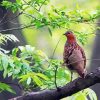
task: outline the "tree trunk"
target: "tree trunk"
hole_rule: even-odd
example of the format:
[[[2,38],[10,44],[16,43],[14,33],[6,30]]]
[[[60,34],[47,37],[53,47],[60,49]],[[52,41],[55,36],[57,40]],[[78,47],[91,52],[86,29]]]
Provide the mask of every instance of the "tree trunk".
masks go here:
[[[13,19],[16,15],[17,14],[13,14],[13,13],[9,11],[7,13],[7,9],[6,11],[3,7],[0,7],[0,21],[2,20],[2,22],[0,22],[0,29],[0,30],[4,30],[12,28],[20,27],[19,23],[17,18]],[[9,41],[5,44],[7,45],[5,45],[2,47],[8,50],[10,50],[16,46],[21,45],[25,45],[26,43],[26,41],[22,33],[21,34],[21,30],[14,30],[10,31],[2,32],[4,34],[13,34],[18,38],[20,42],[18,43],[16,43]],[[8,14],[6,16],[3,20],[3,15],[4,17],[6,13]],[[10,23],[9,21],[7,22],[5,21],[10,20]],[[12,24],[12,23],[16,23],[17,24]],[[12,19],[14,20],[11,20]]]
[[[92,53],[93,51],[92,58],[93,59],[100,59],[100,30],[97,30],[96,33],[95,42],[94,43],[93,50]],[[96,61],[97,60],[92,60],[90,66],[91,66],[90,69],[92,71],[98,67],[100,66],[100,60]],[[98,99],[99,100],[100,100],[100,84],[97,84],[93,86],[92,89],[96,92]],[[100,28],[100,18],[99,20],[98,23],[99,21],[98,25]]]
[[[6,21],[14,17],[15,16],[17,15],[15,14],[14,14],[9,11],[8,12],[8,13],[7,12],[7,10],[3,7],[0,6],[0,30],[10,29],[11,28],[16,27],[20,27],[19,24],[13,24],[10,22],[5,23]],[[2,45],[0,46],[7,50],[11,50],[15,47],[19,45],[25,45],[26,43],[26,41],[24,37],[21,32],[21,30],[14,30],[12,31],[7,31],[2,33],[5,34],[13,34],[18,38],[20,42],[19,43],[15,43],[10,41],[6,41],[8,42],[4,45]],[[21,95],[21,91],[17,86],[11,85],[16,92],[18,94],[14,95],[8,92],[6,92],[0,93],[0,100],[8,100],[8,99],[13,97],[16,96]],[[0,72],[0,81],[7,82],[12,82],[11,77],[9,78],[4,79],[2,75],[2,72]],[[17,18],[13,20],[12,21],[12,22],[17,23],[19,23]],[[17,80],[14,80],[13,83],[17,83]],[[6,13],[8,14],[6,15],[6,17],[4,17]],[[1,3],[1,0],[0,1]]]

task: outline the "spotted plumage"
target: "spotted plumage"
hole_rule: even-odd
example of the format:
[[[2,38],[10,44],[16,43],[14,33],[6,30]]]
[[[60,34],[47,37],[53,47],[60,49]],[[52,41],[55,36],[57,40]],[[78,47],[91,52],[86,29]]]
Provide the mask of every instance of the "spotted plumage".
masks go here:
[[[86,57],[83,49],[81,49],[83,48],[79,46],[77,42],[74,34],[70,31],[69,31],[64,34],[67,38],[67,40],[65,44],[64,49],[63,57],[64,63],[69,69],[69,70],[73,71],[74,69],[83,79],[86,75],[86,68],[85,70],[86,62]]]

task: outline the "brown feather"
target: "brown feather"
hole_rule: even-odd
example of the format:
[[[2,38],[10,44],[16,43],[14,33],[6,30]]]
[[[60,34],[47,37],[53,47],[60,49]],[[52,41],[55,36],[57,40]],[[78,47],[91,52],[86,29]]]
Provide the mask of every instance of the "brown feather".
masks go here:
[[[64,51],[63,56],[64,64],[66,64],[66,66],[71,70],[75,70],[83,79],[86,75],[86,68],[85,70],[86,62],[86,57],[83,49],[77,44],[76,40],[76,38],[74,42],[74,39],[72,42],[72,39],[73,33],[71,37],[70,35],[71,38],[71,42],[69,42],[70,40],[70,38],[66,37],[69,39],[66,41],[66,43],[64,47]]]

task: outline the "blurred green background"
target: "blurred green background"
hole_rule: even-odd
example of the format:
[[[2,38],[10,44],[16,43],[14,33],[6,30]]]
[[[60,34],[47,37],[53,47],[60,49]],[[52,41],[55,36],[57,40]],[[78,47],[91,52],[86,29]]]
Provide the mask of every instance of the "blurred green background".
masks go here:
[[[44,52],[50,57],[51,57],[54,50],[60,38],[60,41],[57,47],[54,57],[60,59],[62,59],[63,51],[63,49],[66,39],[67,38],[61,35],[67,31],[67,30],[63,28],[52,30],[52,36],[49,35],[49,32],[47,28],[45,27],[38,29],[37,29],[33,27],[31,28],[25,29],[24,28],[23,33],[27,41],[27,43],[31,45],[36,47],[36,48],[40,49]],[[86,9],[90,11],[95,10],[99,7],[99,0],[69,0],[71,1],[67,0],[51,0],[48,6],[46,6],[42,7],[41,11],[43,12],[48,11],[48,8],[49,10],[51,5],[59,8],[60,6],[63,9],[70,10],[78,8],[82,9]],[[71,26],[72,28],[73,29],[77,31],[82,31],[87,32],[87,29],[90,33],[93,26],[95,29],[96,25],[95,23],[93,24],[80,23],[79,25],[75,25],[75,24]],[[89,38],[88,36],[88,41],[86,43],[83,47],[85,51],[87,58],[90,58],[91,56],[91,51],[93,44],[95,36],[90,36]],[[22,15],[21,17],[20,15],[20,23],[26,23],[26,25],[29,21],[29,19]],[[88,66],[90,61],[87,61],[87,66]],[[94,11],[93,13],[95,13]]]

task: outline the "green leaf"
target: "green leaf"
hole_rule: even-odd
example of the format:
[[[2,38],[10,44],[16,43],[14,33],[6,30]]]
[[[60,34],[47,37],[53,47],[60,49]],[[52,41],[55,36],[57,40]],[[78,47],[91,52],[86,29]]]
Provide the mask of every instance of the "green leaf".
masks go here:
[[[5,55],[3,55],[2,58],[2,63],[4,70],[3,77],[5,78],[7,74],[7,70],[8,64],[9,61],[7,60],[9,60],[7,56]]]
[[[19,81],[20,83],[26,81],[29,76],[27,75],[23,75],[19,77],[20,80]]]
[[[86,96],[87,95],[88,95],[90,99],[91,100],[98,100],[97,97],[96,93],[91,89],[89,88],[87,89],[85,89]]]
[[[31,53],[32,52],[35,50],[35,47],[29,46],[31,45],[26,45],[25,48],[27,51]]]
[[[0,81],[0,91],[6,91],[16,94],[14,90],[8,85],[4,83],[1,83]]]
[[[16,0],[16,1],[19,5],[21,2],[21,0]]]
[[[5,78],[6,77],[8,73],[7,69],[5,69],[3,73],[3,77]]]
[[[32,77],[34,81],[38,86],[42,86],[43,84],[41,80],[40,80],[36,75]]]
[[[3,55],[2,58],[2,64],[4,68],[4,70],[7,69],[8,63],[8,57],[5,55]]]
[[[11,7],[11,5],[12,3],[8,1],[3,1],[2,4],[2,6],[5,6],[7,8]]]
[[[29,85],[31,82],[31,77],[28,77],[27,81],[27,85]]]
[[[15,56],[17,55],[18,49],[19,48],[14,48],[12,51],[12,55]]]
[[[49,80],[49,78],[45,75],[41,73],[39,73],[35,74],[45,80]]]
[[[87,100],[87,96],[86,96],[81,92],[79,92],[75,94],[71,97],[71,100]]]

